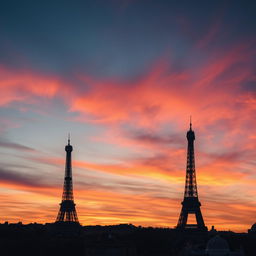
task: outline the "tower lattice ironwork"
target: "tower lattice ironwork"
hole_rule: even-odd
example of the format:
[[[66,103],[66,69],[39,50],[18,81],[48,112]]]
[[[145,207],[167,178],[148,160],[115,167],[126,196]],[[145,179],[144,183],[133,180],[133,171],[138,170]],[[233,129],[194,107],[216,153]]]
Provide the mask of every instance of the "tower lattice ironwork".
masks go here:
[[[73,149],[73,148],[70,144],[70,136],[68,139],[68,145],[65,146],[66,156],[65,174],[63,192],[62,198],[62,202],[60,204],[60,209],[57,216],[56,221],[57,222],[74,222],[79,223],[75,206],[73,193],[72,174],[72,170],[71,153]]]
[[[201,211],[200,209],[201,203],[199,202],[198,195],[196,179],[195,161],[194,150],[194,146],[195,134],[192,128],[192,124],[190,120],[190,128],[186,136],[188,141],[187,156],[186,177],[185,186],[184,199],[182,203],[182,207],[180,215],[177,226],[177,228],[182,229],[192,229],[207,230],[207,227],[205,226]],[[195,214],[196,224],[187,224],[189,214]]]

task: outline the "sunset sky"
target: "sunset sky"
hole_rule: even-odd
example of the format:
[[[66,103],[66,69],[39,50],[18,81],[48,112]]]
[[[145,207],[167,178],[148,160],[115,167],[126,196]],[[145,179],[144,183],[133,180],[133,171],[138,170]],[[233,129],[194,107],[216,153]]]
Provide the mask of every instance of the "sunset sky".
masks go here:
[[[55,222],[62,194],[67,136],[70,131],[73,148],[73,171],[74,195],[79,220],[82,225],[131,223],[135,225],[162,227],[174,227],[177,223],[184,193],[187,143],[186,136],[191,114],[196,137],[195,144],[197,180],[202,213],[206,224],[209,228],[213,225],[219,230],[247,231],[256,220],[256,1],[177,1],[153,0],[29,1],[17,1],[1,2],[0,14],[0,222]]]

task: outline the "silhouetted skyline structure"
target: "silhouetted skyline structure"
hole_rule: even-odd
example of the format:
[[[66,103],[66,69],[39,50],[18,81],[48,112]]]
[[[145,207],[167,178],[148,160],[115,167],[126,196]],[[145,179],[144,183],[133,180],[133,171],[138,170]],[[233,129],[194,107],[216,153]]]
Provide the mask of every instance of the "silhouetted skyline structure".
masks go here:
[[[204,222],[200,208],[201,204],[199,201],[198,196],[196,177],[195,163],[194,148],[195,133],[192,129],[192,123],[190,119],[190,128],[186,136],[188,141],[187,154],[186,178],[185,185],[184,199],[182,202],[182,207],[180,215],[177,226],[177,228],[184,229],[192,229],[207,230],[207,228],[204,223]],[[194,214],[196,219],[196,224],[188,224],[188,218],[189,214]]]
[[[76,211],[74,200],[73,192],[72,175],[72,166],[71,153],[73,149],[73,148],[70,144],[70,136],[69,134],[68,141],[68,145],[65,146],[66,156],[65,174],[63,192],[61,205],[60,203],[60,209],[57,216],[56,221],[57,222],[74,222],[79,223]]]
[[[32,256],[36,255],[45,256],[67,255],[100,256],[168,256],[256,256],[256,232],[254,231],[247,233],[236,233],[229,231],[220,231],[212,230],[208,232],[184,232],[178,229],[164,228],[158,228],[135,226],[131,224],[126,224],[103,226],[98,225],[94,226],[65,225],[58,225],[50,223],[43,224],[33,223],[28,224],[16,223],[0,223],[0,238],[1,255],[15,256],[20,255]],[[80,228],[73,229],[76,226]]]

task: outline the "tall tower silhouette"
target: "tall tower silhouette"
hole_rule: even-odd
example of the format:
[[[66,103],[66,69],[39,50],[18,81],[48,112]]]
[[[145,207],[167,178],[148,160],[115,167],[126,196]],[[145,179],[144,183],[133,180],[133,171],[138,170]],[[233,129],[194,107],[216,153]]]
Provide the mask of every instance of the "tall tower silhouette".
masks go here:
[[[195,134],[192,128],[192,124],[190,119],[190,128],[186,136],[188,141],[187,154],[187,161],[186,174],[185,189],[184,198],[182,203],[182,207],[180,215],[177,226],[178,229],[190,229],[207,230],[207,227],[205,226],[201,211],[200,209],[201,203],[199,202],[198,195],[196,179],[195,161],[194,150],[194,146]],[[196,218],[196,224],[187,224],[189,214],[194,214]]]
[[[57,216],[56,221],[57,222],[74,222],[79,223],[75,207],[74,199],[73,195],[72,174],[71,153],[73,149],[73,148],[70,144],[70,135],[68,138],[68,145],[65,146],[66,156],[65,176],[64,181],[63,193],[62,197],[62,201],[60,204],[60,209]]]

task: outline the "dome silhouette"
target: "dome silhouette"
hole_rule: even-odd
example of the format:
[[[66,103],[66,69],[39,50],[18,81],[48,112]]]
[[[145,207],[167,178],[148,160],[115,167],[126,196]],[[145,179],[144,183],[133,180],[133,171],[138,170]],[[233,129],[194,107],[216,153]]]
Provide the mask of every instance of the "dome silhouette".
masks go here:
[[[251,227],[250,231],[252,232],[256,232],[256,223],[254,223]]]
[[[222,238],[218,235],[209,240],[206,247],[206,253],[208,253],[208,255],[228,255],[230,251],[229,246],[226,240]]]

